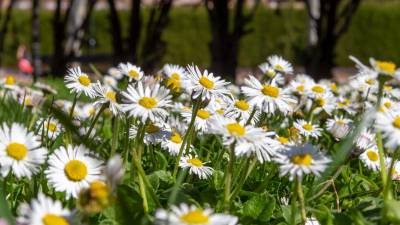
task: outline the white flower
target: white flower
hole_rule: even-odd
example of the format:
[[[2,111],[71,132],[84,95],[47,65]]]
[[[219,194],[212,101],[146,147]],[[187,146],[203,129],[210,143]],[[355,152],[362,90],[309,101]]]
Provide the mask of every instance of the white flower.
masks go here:
[[[389,112],[378,112],[376,116],[375,127],[376,129],[381,131],[383,138],[387,141],[383,142],[385,143],[385,147],[389,148],[391,150],[396,150],[397,148],[400,144],[400,111],[398,112],[393,111]]]
[[[114,67],[110,67],[112,68],[109,68],[107,73],[113,78],[119,80],[123,78],[123,75],[119,69]]]
[[[366,167],[370,169],[375,171],[379,171],[380,167],[379,155],[378,150],[376,146],[373,147],[365,151],[359,156],[361,161],[365,164]]]
[[[126,92],[122,92],[122,94],[125,98],[125,104],[121,105],[123,110],[129,114],[129,116],[140,118],[143,123],[148,119],[153,122],[164,119],[169,113],[166,108],[171,106],[171,97],[168,90],[163,87],[160,87],[159,82],[154,85],[143,86],[142,82],[138,82],[136,87],[129,85]]]
[[[166,76],[167,76],[166,85],[168,87],[179,92],[182,88],[186,88],[187,84],[187,76],[186,72],[184,68],[178,65],[167,64],[163,67],[163,71]]]
[[[111,76],[104,76],[103,79],[103,84],[109,87],[116,89],[118,84],[118,81],[114,78]]]
[[[346,136],[349,132],[352,126],[352,120],[345,118],[342,116],[338,116],[334,115],[336,116],[332,119],[328,119],[326,123],[326,127],[327,129],[333,136],[335,138],[338,140],[341,139]]]
[[[210,167],[203,165],[206,163],[196,157],[194,157],[190,155],[187,156],[182,156],[179,163],[179,166],[184,169],[187,168],[189,168],[189,174],[193,174],[197,176],[201,179],[206,179],[211,176],[212,176],[214,170]]]
[[[38,134],[41,135],[43,134],[49,138],[53,140],[57,138],[61,132],[62,128],[61,125],[56,119],[52,118],[41,118],[43,119],[39,119],[36,123],[36,125],[39,129],[39,130]]]
[[[355,139],[354,142],[359,149],[364,150],[365,150],[372,147],[376,145],[376,143],[375,134],[372,133],[368,130],[364,129]]]
[[[255,155],[260,162],[269,161],[274,154],[277,148],[280,144],[276,141],[269,137],[276,135],[274,132],[266,132],[261,128],[256,128],[251,125],[244,125],[237,122],[235,120],[221,117],[217,117],[212,121],[213,127],[213,132],[222,135],[223,139],[223,143],[225,146],[229,146],[235,142],[235,155],[240,156],[248,156]]]
[[[322,135],[321,134],[322,129],[318,127],[318,125],[313,124],[302,119],[301,119],[294,122],[294,126],[300,133],[306,137],[312,137],[317,138]]]
[[[219,77],[214,75],[206,70],[202,73],[197,66],[194,65],[190,66],[190,64],[187,68],[188,72],[187,76],[189,81],[188,85],[187,90],[191,92],[194,98],[196,99],[200,97],[203,100],[208,99],[212,101],[218,98],[227,98],[230,94],[226,86],[230,83],[223,80]]]
[[[171,206],[171,210],[159,209],[156,212],[155,216],[157,225],[195,225],[193,224],[202,225],[236,225],[238,222],[238,218],[227,214],[218,213],[214,213],[212,209],[208,208],[202,209],[197,207],[193,205],[189,205],[182,203],[179,207],[175,206]]]
[[[120,111],[120,106],[117,101],[117,96],[116,98],[117,93],[111,88],[106,86],[102,86],[100,82],[98,82],[94,87],[94,89],[95,93],[98,98],[93,104],[94,107],[97,108],[101,107],[102,105],[107,104],[113,115],[117,115]]]
[[[244,100],[233,100],[228,106],[225,111],[225,116],[229,118],[238,119],[244,122],[247,122],[253,112],[254,108],[249,103]],[[255,110],[254,114],[251,122],[256,122],[258,121],[259,111]]]
[[[199,131],[200,133],[204,133],[208,132],[211,127],[212,123],[212,119],[218,115],[208,107],[206,108],[202,108],[198,110],[195,118],[194,125],[195,129]],[[189,109],[190,110],[183,110],[181,114],[185,122],[189,124],[190,123],[193,111]]]
[[[151,122],[146,124],[144,129],[145,129],[144,137],[143,139],[144,143],[148,145],[151,144],[157,144],[162,142],[168,137],[171,135],[171,130],[170,126],[166,123],[160,121],[158,122],[153,123]],[[137,134],[138,127],[134,125],[134,126],[131,127],[129,132],[130,136],[132,139],[136,138]]]
[[[58,192],[65,192],[67,200],[71,197],[76,198],[81,190],[88,187],[91,182],[102,179],[103,162],[94,157],[85,146],[82,145],[73,147],[72,145],[68,145],[66,148],[62,146],[54,151],[54,152],[49,158],[48,162],[49,166],[46,170],[45,173],[50,185]]]
[[[174,156],[178,155],[180,149],[182,145],[183,140],[181,139],[183,138],[177,131],[173,131],[169,136],[169,137],[163,140],[161,144],[161,147],[166,150],[172,155]]]
[[[305,225],[320,225],[319,221],[315,218],[311,217],[313,218],[307,218],[306,223],[305,221]]]
[[[329,92],[331,92],[330,88],[326,85],[321,83],[310,83],[307,95],[311,98],[317,98],[322,96],[328,93]]]
[[[88,75],[82,72],[80,67],[74,67],[76,68],[72,68],[68,69],[68,72],[64,79],[64,81],[66,85],[66,87],[70,89],[71,93],[76,93],[78,96],[83,93],[87,96],[91,98],[93,98],[94,97],[93,84],[90,79]]]
[[[105,169],[105,174],[106,180],[108,184],[111,188],[111,190],[114,190],[121,181],[125,172],[122,159],[120,155],[114,155],[114,156],[110,158],[107,162]]]
[[[0,128],[0,159],[1,173],[4,178],[11,171],[17,178],[26,177],[30,178],[32,175],[36,174],[39,170],[40,165],[44,163],[46,158],[47,150],[43,148],[35,135],[20,124],[14,123],[10,127],[6,124],[4,122]]]
[[[336,108],[334,95],[330,92],[326,92],[325,94],[319,95],[315,97],[312,101],[316,108],[313,111],[314,114],[318,114],[322,111],[324,111],[329,115],[331,115],[332,111]]]
[[[328,164],[331,160],[315,150],[311,144],[306,143],[302,145],[296,146],[294,145],[288,146],[277,154],[275,160],[280,166],[280,175],[283,176],[289,174],[289,178],[292,182],[296,176],[301,180],[304,175],[311,173],[318,176],[324,171]]]
[[[267,58],[268,63],[270,64],[272,68],[279,72],[281,72],[287,74],[292,74],[293,72],[293,68],[291,64],[287,61],[282,58],[281,56],[274,55]]]
[[[10,75],[6,76],[8,77],[3,78],[0,82],[1,86],[6,89],[13,90],[14,90],[14,91],[19,89],[19,88],[17,84],[14,76]]]
[[[278,110],[283,113],[288,113],[291,109],[290,103],[291,104],[295,103],[295,101],[285,89],[281,89],[272,82],[271,84],[266,84],[262,85],[254,76],[249,76],[249,78],[245,79],[245,85],[247,86],[242,87],[242,91],[248,99],[250,105],[259,107],[263,111],[267,113],[274,113]]]
[[[57,200],[54,200],[48,197],[41,193],[39,193],[37,199],[33,199],[30,204],[24,203],[19,206],[18,211],[19,216],[17,219],[18,224],[33,225],[47,225],[51,224],[58,225],[68,225],[71,223],[67,220],[71,219],[72,215],[70,211],[62,206],[61,202]]]
[[[120,63],[118,67],[122,74],[123,74],[129,78],[129,81],[133,81],[133,80],[137,81],[141,80],[144,75],[143,70],[142,72],[141,68],[131,64],[129,62],[125,64],[124,63]]]

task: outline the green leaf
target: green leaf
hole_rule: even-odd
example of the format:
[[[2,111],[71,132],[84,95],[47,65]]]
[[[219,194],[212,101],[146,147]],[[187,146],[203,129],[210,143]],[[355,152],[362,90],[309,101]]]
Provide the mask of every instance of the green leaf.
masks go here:
[[[388,219],[390,221],[396,224],[400,224],[400,201],[392,200],[387,200],[385,203],[385,208],[386,216]]]
[[[273,214],[276,204],[276,200],[272,196],[268,196],[268,200],[266,205],[262,213],[259,218],[260,221],[267,222],[270,220]]]
[[[216,190],[222,190],[224,187],[224,174],[223,172],[219,170],[215,170],[213,174],[213,180],[214,186]]]
[[[275,199],[266,194],[263,194],[255,196],[252,197],[247,201],[243,204],[243,210],[242,212],[243,216],[251,217],[251,218],[263,221],[265,222],[269,220],[275,207]]]

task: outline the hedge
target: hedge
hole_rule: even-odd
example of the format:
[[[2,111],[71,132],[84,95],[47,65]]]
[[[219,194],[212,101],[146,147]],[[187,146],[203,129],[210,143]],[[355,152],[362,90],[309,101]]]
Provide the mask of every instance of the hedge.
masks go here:
[[[349,30],[341,39],[338,44],[336,61],[338,65],[344,66],[353,65],[348,59],[348,55],[352,54],[366,61],[371,56],[381,59],[391,60],[400,64],[400,31],[399,27],[400,15],[400,1],[386,3],[363,3],[353,19],[352,24]],[[265,59],[268,55],[279,54],[299,64],[303,61],[300,56],[307,45],[307,13],[303,10],[283,9],[280,14],[270,9],[260,7],[249,27],[254,31],[242,39],[239,64],[244,67],[254,67]],[[210,35],[207,14],[203,7],[190,7],[184,8],[176,7],[171,10],[171,20],[163,36],[167,43],[167,51],[161,63],[169,62],[183,65],[194,62],[201,65],[208,65],[210,60],[208,46]],[[14,11],[10,32],[7,36],[4,57],[4,62],[9,65],[15,64],[15,52],[20,42],[29,45],[30,35],[30,12],[24,11]],[[111,53],[111,46],[110,25],[108,21],[108,13],[105,9],[95,12],[90,24],[88,36],[96,40],[96,46],[91,48],[85,45],[83,50],[84,54]],[[52,37],[52,12],[41,12],[42,50],[43,55],[48,55],[52,53],[53,46]],[[123,27],[128,28],[129,13],[125,11],[120,13]],[[146,18],[149,10],[144,9],[144,17]]]

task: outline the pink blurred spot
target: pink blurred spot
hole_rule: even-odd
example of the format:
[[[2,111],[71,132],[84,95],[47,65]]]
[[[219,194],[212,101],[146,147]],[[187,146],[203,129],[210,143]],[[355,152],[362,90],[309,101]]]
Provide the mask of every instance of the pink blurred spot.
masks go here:
[[[0,225],[8,225],[8,224],[6,220],[0,218]]]
[[[18,63],[18,66],[20,71],[28,74],[32,74],[33,72],[33,68],[30,62],[28,61],[30,60],[24,59],[20,59]]]

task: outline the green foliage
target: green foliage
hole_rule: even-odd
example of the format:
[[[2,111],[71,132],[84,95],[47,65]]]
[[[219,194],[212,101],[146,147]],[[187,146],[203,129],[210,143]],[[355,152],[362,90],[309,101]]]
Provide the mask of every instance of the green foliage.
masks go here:
[[[282,9],[278,12],[261,6],[256,13],[254,19],[248,27],[253,31],[242,39],[239,60],[240,67],[254,67],[271,54],[278,54],[283,56],[298,65],[304,64],[303,53],[307,47],[307,15],[305,10]],[[348,59],[349,52],[364,61],[371,56],[381,59],[393,60],[398,63],[400,58],[399,46],[400,32],[398,28],[398,21],[400,21],[400,2],[393,1],[385,3],[367,2],[361,5],[354,18],[349,30],[339,41],[336,53],[336,61],[338,65],[348,66],[353,64]],[[174,63],[185,65],[194,62],[205,66],[210,63],[210,56],[208,44],[211,38],[207,13],[203,7],[176,7],[171,10],[170,23],[163,34],[163,38],[167,44],[167,49],[161,63]],[[83,50],[83,54],[111,54],[112,50],[111,41],[111,30],[106,9],[94,12],[89,24],[89,31],[86,35]],[[18,45],[22,43],[29,45],[30,41],[30,12],[22,11],[14,11],[10,32],[7,36],[5,51],[2,55],[6,64],[15,64],[15,53]],[[52,13],[46,11],[41,13],[41,26],[42,51],[43,55],[50,56],[53,51]],[[120,11],[121,25],[126,36],[129,29],[129,11]],[[97,44],[93,47],[89,47],[86,41],[93,37]],[[143,9],[144,22],[146,22],[149,12],[148,8]]]

